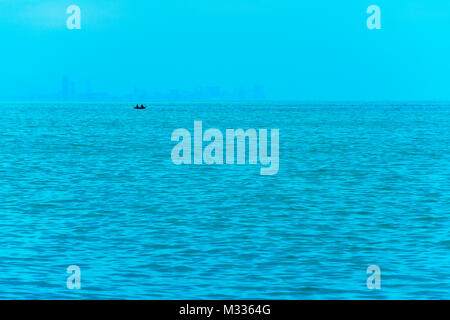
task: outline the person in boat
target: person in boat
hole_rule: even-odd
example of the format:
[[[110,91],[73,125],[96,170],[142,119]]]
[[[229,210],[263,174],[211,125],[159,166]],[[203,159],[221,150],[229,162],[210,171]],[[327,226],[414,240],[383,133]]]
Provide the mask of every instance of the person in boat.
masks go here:
[[[141,109],[144,109],[145,108],[143,104],[141,104]]]
[[[139,107],[138,103],[135,108],[138,109]]]

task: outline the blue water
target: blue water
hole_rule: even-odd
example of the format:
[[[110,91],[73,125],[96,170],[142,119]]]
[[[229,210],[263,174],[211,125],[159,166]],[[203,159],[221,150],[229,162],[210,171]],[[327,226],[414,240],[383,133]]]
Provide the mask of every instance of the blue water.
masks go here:
[[[450,299],[450,107],[443,105],[300,105],[293,103],[158,103],[146,110],[132,110],[132,104],[104,103],[40,104],[0,103],[0,298],[77,299],[221,299],[425,299]],[[260,176],[260,165],[174,166],[169,155],[175,143],[170,141],[171,132],[178,127],[192,130],[194,120],[203,120],[203,128],[257,128],[280,128],[280,170],[276,176]],[[370,264],[381,267],[381,290],[368,290],[366,269]],[[66,268],[74,264],[81,268],[81,290],[68,290]]]

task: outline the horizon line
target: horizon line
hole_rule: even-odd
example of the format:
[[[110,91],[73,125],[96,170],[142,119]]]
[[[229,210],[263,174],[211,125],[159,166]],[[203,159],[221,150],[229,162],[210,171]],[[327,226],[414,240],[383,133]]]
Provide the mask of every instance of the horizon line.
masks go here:
[[[0,99],[0,103],[139,103],[158,103],[162,104],[167,103],[176,103],[180,104],[187,103],[268,103],[285,103],[303,105],[328,105],[332,104],[337,105],[354,105],[358,104],[373,105],[387,105],[398,104],[415,106],[413,105],[434,104],[450,104],[450,100],[367,100],[306,100],[284,99],[203,99],[195,99],[191,100],[187,99],[141,99],[143,100],[117,99],[111,100],[107,99],[103,100],[99,99],[95,99],[91,100],[87,99],[76,99],[72,100],[64,99],[12,99]]]

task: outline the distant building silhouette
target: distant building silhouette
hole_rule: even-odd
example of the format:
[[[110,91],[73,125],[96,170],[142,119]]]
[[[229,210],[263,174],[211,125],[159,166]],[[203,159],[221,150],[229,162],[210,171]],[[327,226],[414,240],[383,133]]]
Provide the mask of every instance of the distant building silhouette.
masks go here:
[[[63,100],[69,100],[74,98],[75,94],[75,87],[74,82],[70,80],[67,76],[65,76],[62,78],[62,82],[61,95]]]

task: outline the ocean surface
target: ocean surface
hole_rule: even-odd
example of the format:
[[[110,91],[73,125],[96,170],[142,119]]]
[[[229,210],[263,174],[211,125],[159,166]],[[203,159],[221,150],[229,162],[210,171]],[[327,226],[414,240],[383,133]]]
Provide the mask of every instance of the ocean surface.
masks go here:
[[[146,110],[133,110],[134,103],[5,103],[0,103],[0,299],[388,299],[450,299],[450,106],[442,104],[326,104],[316,105],[289,103],[156,103]],[[171,133],[179,127],[193,131],[194,120],[203,120],[203,128],[280,129],[280,167],[277,175],[260,176],[261,165],[173,165]],[[68,265],[78,265],[81,270],[81,290],[69,290],[66,285]],[[369,290],[366,285],[368,265],[378,265],[381,270],[381,290]]]

